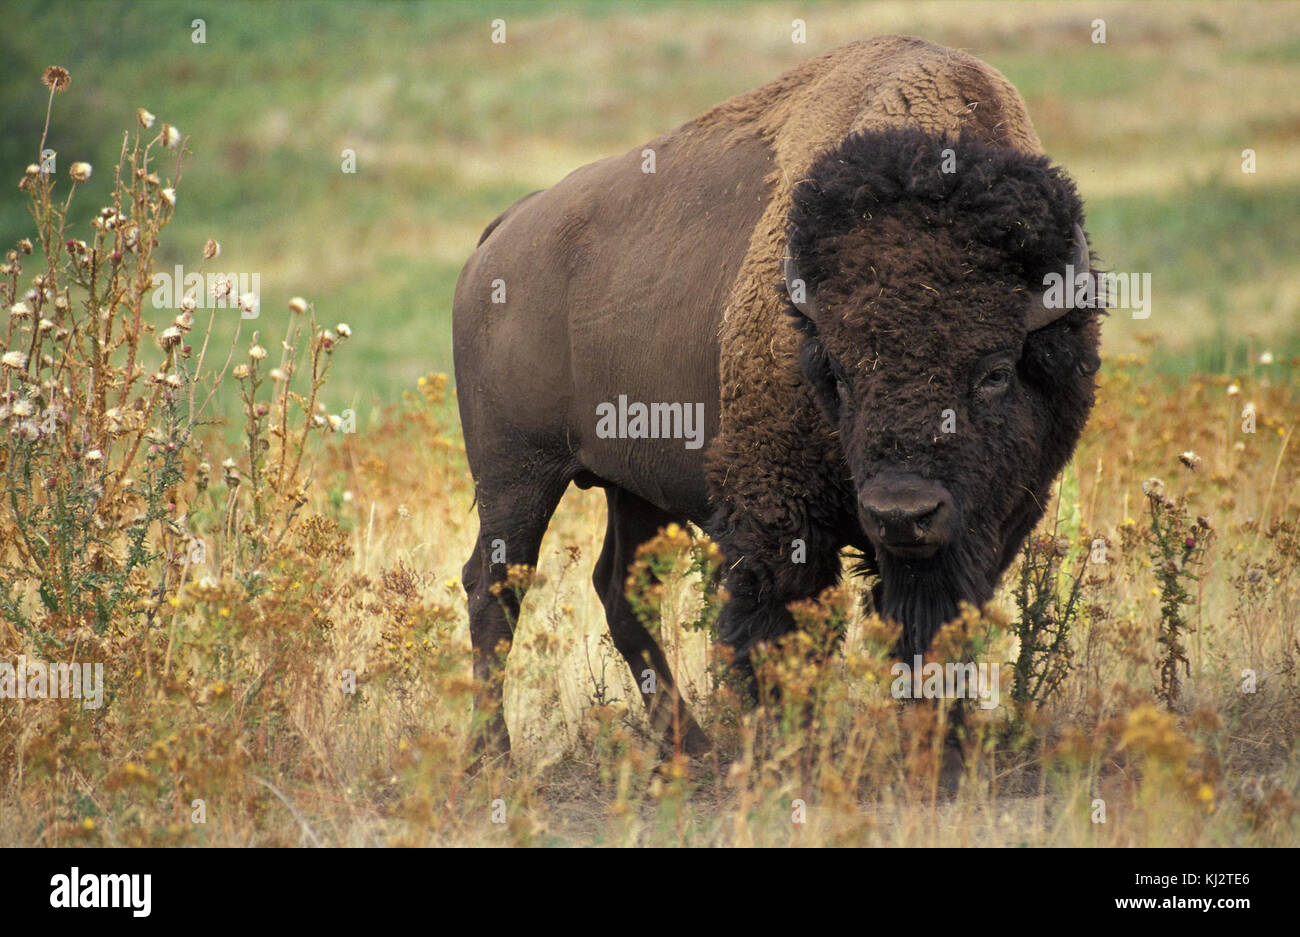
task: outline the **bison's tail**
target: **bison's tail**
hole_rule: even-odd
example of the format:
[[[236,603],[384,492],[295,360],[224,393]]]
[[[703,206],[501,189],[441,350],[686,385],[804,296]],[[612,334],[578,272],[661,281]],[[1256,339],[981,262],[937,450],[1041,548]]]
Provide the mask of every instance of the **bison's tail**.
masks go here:
[[[502,222],[510,214],[522,203],[543,190],[536,190],[521,198],[491,221],[481,234],[476,246],[481,246],[488,238],[491,234]]]

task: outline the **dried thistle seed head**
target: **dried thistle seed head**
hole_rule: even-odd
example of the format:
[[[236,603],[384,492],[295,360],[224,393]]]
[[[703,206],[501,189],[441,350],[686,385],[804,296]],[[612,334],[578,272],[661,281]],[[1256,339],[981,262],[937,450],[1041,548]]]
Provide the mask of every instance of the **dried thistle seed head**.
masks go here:
[[[25,168],[25,176],[32,177],[39,175],[41,171],[39,165],[35,164],[28,164]]]
[[[187,332],[192,328],[193,322],[193,317],[190,311],[186,309],[176,316],[172,325],[182,333]]]
[[[25,369],[28,361],[28,354],[19,350],[12,350],[4,354],[0,359],[0,366],[14,370],[20,370]]]
[[[21,301],[11,306],[10,313],[10,318],[20,320],[30,318],[32,314],[31,308],[26,301]]]
[[[192,294],[188,294],[182,300],[180,306],[183,311],[183,314],[191,314],[197,307],[197,298]]]
[[[154,114],[142,107],[137,109],[137,119],[143,129],[150,129],[154,124],[156,119]]]
[[[176,203],[176,194],[174,189],[170,187],[163,189],[160,194],[163,201],[170,207],[174,207]]]
[[[1163,494],[1164,489],[1163,482],[1159,478],[1151,477],[1144,481],[1141,486],[1142,494],[1155,498],[1160,498]]]
[[[93,464],[103,461],[103,454],[101,450],[97,449],[92,449],[86,453],[83,458],[85,462]]]
[[[42,333],[47,333],[54,329],[55,323],[47,318],[41,318],[38,324],[38,331]]]
[[[242,381],[248,378],[250,371],[247,365],[243,364],[240,364],[235,366],[232,372],[233,376],[238,380]]]
[[[181,142],[182,136],[178,128],[167,123],[163,123],[161,131],[161,139],[164,145],[170,149],[176,149]]]
[[[93,170],[91,164],[86,162],[74,162],[69,169],[70,174],[74,182],[81,183],[87,182],[91,177]]]
[[[170,373],[164,378],[164,383],[171,388],[176,389],[183,387],[183,381],[177,373]]]
[[[203,259],[212,259],[220,255],[221,247],[219,243],[214,239],[209,238],[205,243],[202,253]]]
[[[182,332],[177,326],[171,326],[163,331],[158,338],[159,345],[164,349],[170,349],[176,347],[180,342],[182,338]]]
[[[341,340],[347,339],[351,337],[352,331],[347,323],[339,323],[335,330]]]
[[[23,254],[29,255],[32,253],[33,247],[31,240],[27,238],[22,238],[18,243],[18,249]]]
[[[66,68],[59,66],[48,66],[43,70],[41,81],[48,88],[57,93],[61,93],[67,90],[71,81],[70,74]]]
[[[258,307],[258,298],[256,294],[251,293],[247,293],[241,295],[238,299],[238,305],[241,311],[245,313],[251,313]]]
[[[306,313],[308,309],[308,301],[301,297],[293,297],[289,303],[289,308],[292,313],[301,315]]]
[[[1179,458],[1180,462],[1190,469],[1194,470],[1199,466],[1202,461],[1201,457],[1191,450],[1187,450],[1180,454]]]
[[[249,357],[251,360],[258,361],[264,360],[267,356],[267,352],[265,348],[259,344],[253,344],[249,350]]]
[[[268,373],[271,380],[278,382],[283,382],[287,380],[288,376],[284,369],[278,368],[274,368]]]

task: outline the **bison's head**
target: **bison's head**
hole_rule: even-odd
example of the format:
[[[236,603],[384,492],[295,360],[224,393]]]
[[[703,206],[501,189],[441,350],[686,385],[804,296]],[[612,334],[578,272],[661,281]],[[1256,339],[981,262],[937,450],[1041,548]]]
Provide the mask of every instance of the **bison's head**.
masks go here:
[[[802,371],[838,438],[845,462],[845,483],[882,580],[882,614],[905,625],[900,650],[907,655],[926,648],[936,628],[956,614],[960,600],[980,603],[990,598],[997,579],[1041,514],[1052,480],[1070,456],[1092,405],[1099,333],[1096,308],[1063,308],[1042,298],[1046,274],[1089,271],[1081,204],[1072,183],[1044,158],[961,138],[902,131],[854,135],[819,159],[793,193],[786,284],[803,335]]]

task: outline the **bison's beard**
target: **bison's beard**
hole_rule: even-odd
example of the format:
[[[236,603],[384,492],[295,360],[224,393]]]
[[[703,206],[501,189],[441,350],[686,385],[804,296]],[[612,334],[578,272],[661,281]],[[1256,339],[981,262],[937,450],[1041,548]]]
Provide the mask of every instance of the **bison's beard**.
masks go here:
[[[935,633],[944,625],[958,616],[960,603],[964,601],[979,607],[992,596],[992,578],[957,545],[953,545],[925,561],[904,560],[881,551],[877,565],[882,584],[876,592],[877,610],[883,617],[902,625],[902,630],[894,652],[905,661],[927,650]]]

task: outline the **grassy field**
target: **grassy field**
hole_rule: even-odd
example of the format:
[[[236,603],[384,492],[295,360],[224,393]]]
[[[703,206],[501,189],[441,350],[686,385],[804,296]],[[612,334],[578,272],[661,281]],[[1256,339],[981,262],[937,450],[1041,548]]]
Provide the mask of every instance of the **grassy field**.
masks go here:
[[[151,509],[148,542],[164,555],[186,542],[168,518],[216,545],[203,561],[152,560],[113,615],[50,602],[39,570],[24,574],[5,540],[0,660],[76,650],[107,665],[105,709],[0,705],[0,844],[378,844],[1295,845],[1300,833],[1300,495],[1300,446],[1293,437],[1300,394],[1300,4],[804,4],[808,43],[792,44],[788,4],[507,4],[504,46],[478,4],[206,4],[203,13],[164,3],[10,3],[0,44],[0,164],[14,183],[36,156],[49,94],[38,78],[53,63],[72,72],[49,132],[62,176],[73,159],[95,164],[68,217],[79,232],[109,197],[122,136],[143,106],[189,138],[178,202],[154,266],[196,266],[207,238],[222,244],[217,269],[260,273],[262,312],[238,337],[240,361],[256,328],[271,351],[294,324],[289,297],[308,296],[322,325],[351,324],[318,397],[329,413],[356,409],[358,432],[308,442],[304,495],[285,483],[266,502],[213,467],[232,457],[249,480],[258,461],[233,379],[218,384],[208,425],[151,495],[122,495],[119,517]],[[1046,150],[1075,176],[1086,202],[1092,245],[1110,269],[1153,273],[1151,318],[1109,317],[1097,412],[1037,540],[992,607],[954,631],[952,641],[1013,662],[1026,620],[1068,621],[1070,672],[1050,700],[973,716],[962,772],[947,767],[938,714],[891,700],[879,631],[845,591],[846,648],[810,680],[822,689],[818,726],[805,733],[788,712],[756,717],[713,685],[716,650],[692,625],[701,612],[697,582],[673,577],[659,613],[670,655],[719,753],[696,764],[660,758],[589,581],[604,527],[600,493],[570,491],[548,536],[509,667],[506,705],[517,757],[469,778],[462,759],[471,699],[465,597],[457,579],[477,528],[450,382],[450,303],[456,277],[484,225],[513,200],[593,159],[628,149],[809,57],[858,37],[900,32],[963,48],[999,67],[1022,91]],[[11,187],[0,201],[0,246],[36,235],[25,196]],[[1170,601],[1170,529],[1197,540],[1184,600]],[[111,543],[91,560],[66,557],[94,595],[126,562]],[[1159,688],[1171,630],[1187,659],[1176,698]],[[210,344],[229,348],[237,316],[218,316]],[[131,453],[111,450],[106,461],[147,480]],[[270,544],[248,519],[266,517],[286,531]],[[1083,599],[1071,612],[1054,605],[1077,578]],[[682,564],[678,542],[665,539],[662,562]],[[1024,593],[1046,599],[1049,612],[1026,612]],[[206,43],[192,42],[193,15],[205,16]],[[1090,42],[1094,18],[1106,20],[1106,43]],[[808,804],[807,823],[790,822],[795,799]],[[1158,476],[1171,503],[1142,492]],[[359,691],[339,694],[343,672],[354,672]],[[1256,151],[1257,172],[1241,172],[1244,149]],[[1109,561],[1083,563],[1101,539]],[[1241,428],[1247,402],[1258,417],[1252,433]],[[343,150],[356,152],[356,173],[342,171]],[[10,487],[19,450],[6,443]]]
[[[815,54],[863,36],[902,32],[967,49],[1003,70],[1023,93],[1047,150],[1074,174],[1087,201],[1094,247],[1114,269],[1153,271],[1156,306],[1150,320],[1110,322],[1106,343],[1116,353],[1132,351],[1136,334],[1152,331],[1175,357],[1221,368],[1263,342],[1280,355],[1299,352],[1300,284],[1293,259],[1300,250],[1300,108],[1292,93],[1300,73],[1300,17],[1287,5],[808,4],[808,43],[792,44],[786,9],[779,5],[510,4],[507,44],[491,44],[489,23],[472,4],[212,4],[205,44],[192,43],[189,14],[171,4],[91,2],[10,5],[0,97],[6,132],[0,156],[13,174],[28,162],[44,111],[42,89],[29,78],[50,63],[65,63],[76,73],[50,142],[60,155],[109,167],[137,107],[146,107],[190,136],[194,157],[164,264],[192,263],[206,238],[220,240],[228,269],[260,272],[267,310],[280,310],[291,295],[307,294],[357,327],[356,354],[335,374],[335,392],[364,403],[391,399],[426,370],[450,371],[449,304],[457,273],[486,223],[515,199],[598,157],[624,151]],[[0,207],[0,244],[26,233],[23,206],[11,199]],[[1088,41],[1094,16],[1108,22],[1104,46]],[[1240,173],[1240,150],[1258,153],[1257,173]],[[344,148],[357,153],[356,174],[340,171]],[[92,181],[91,191],[107,191],[107,175]]]

